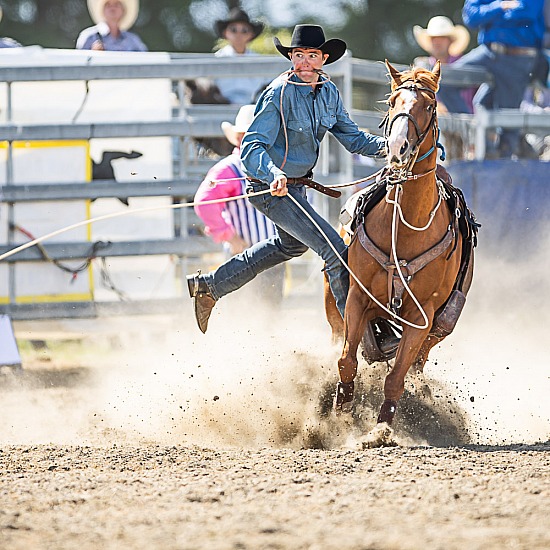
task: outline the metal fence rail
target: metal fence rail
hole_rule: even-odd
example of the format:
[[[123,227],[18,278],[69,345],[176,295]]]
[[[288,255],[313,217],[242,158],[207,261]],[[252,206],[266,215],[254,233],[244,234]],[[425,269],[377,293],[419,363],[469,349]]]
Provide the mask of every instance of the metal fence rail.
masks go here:
[[[141,197],[171,197],[174,202],[190,202],[204,174],[213,161],[188,154],[189,144],[194,138],[221,137],[220,122],[235,118],[238,107],[233,105],[190,105],[184,95],[184,81],[203,77],[264,76],[269,80],[289,68],[289,62],[278,56],[265,56],[221,59],[211,55],[173,55],[163,64],[134,63],[130,52],[127,64],[104,65],[94,62],[93,57],[86,63],[68,65],[0,67],[0,81],[7,84],[6,124],[0,124],[0,141],[8,142],[7,183],[0,188],[0,200],[8,205],[9,213],[17,203],[44,201],[63,201],[83,199]],[[45,185],[12,183],[12,142],[19,141],[61,140],[90,140],[102,138],[155,137],[171,137],[175,143],[173,163],[176,168],[174,178],[169,180],[123,182],[107,181],[56,183]],[[130,80],[136,79],[170,79],[178,93],[179,102],[171,120],[149,121],[43,124],[13,122],[13,84],[23,82]],[[104,243],[95,254],[99,257],[171,254],[184,258],[221,250],[211,240],[189,229],[198,221],[191,209],[183,208],[174,217],[174,238]],[[363,85],[387,88],[386,68],[382,63],[345,57],[326,69],[338,86],[354,120],[362,127],[376,133],[382,116],[380,105],[373,101],[366,110],[351,109],[354,86]],[[463,140],[475,147],[475,158],[483,158],[486,131],[497,126],[549,130],[550,114],[529,114],[508,112],[483,112],[476,115],[444,115],[439,118],[442,130],[460,134]],[[319,180],[329,182],[352,181],[354,172],[351,156],[332,140],[329,145],[324,143],[321,153]],[[65,308],[59,304],[51,304],[34,310],[27,304],[17,304],[10,298],[10,304],[0,306],[0,312],[8,312],[15,318],[51,315],[56,316],[75,316],[74,302]],[[51,258],[57,260],[88,258],[91,242],[45,244],[44,249]],[[447,84],[468,87],[476,86],[488,78],[484,71],[472,69],[455,69],[445,66],[443,78]],[[39,249],[30,248],[9,258],[8,263],[35,261],[42,259]],[[79,307],[83,316],[97,314],[98,308],[86,302]],[[0,255],[16,245],[9,244],[0,246]],[[14,242],[13,228],[9,228],[9,242]],[[104,311],[110,306],[102,305]]]

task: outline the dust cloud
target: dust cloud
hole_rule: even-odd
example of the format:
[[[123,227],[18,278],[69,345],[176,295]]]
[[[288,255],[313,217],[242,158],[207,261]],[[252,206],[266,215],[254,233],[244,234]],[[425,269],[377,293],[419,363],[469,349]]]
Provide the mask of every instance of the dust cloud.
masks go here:
[[[473,284],[462,316],[453,334],[432,351],[425,372],[449,384],[470,419],[470,431],[474,441],[495,444],[530,443],[550,440],[550,402],[547,397],[550,391],[550,373],[548,329],[550,322],[550,312],[548,305],[550,282],[547,275],[550,268],[550,239],[540,245],[535,256],[519,260],[503,259],[497,252],[478,254]]]
[[[320,279],[303,295],[295,291],[281,308],[266,308],[235,293],[216,304],[206,336],[195,327],[190,300],[182,300],[182,315],[175,318],[123,320],[118,328],[118,349],[104,352],[102,338],[93,339],[86,365],[52,365],[41,370],[30,369],[20,376],[3,373],[0,382],[0,444],[30,444],[47,443],[89,445],[121,443],[132,444],[148,443],[197,445],[216,448],[301,447],[339,448],[352,444],[356,436],[373,427],[382,397],[383,366],[375,369],[360,361],[354,417],[348,420],[334,418],[330,410],[337,373],[338,347],[330,344],[330,331],[323,314]],[[431,353],[425,372],[434,399],[415,396],[409,381],[394,423],[399,441],[405,444],[506,444],[545,441],[550,437],[549,369],[546,357],[549,311],[542,304],[549,286],[544,276],[549,267],[542,262],[517,265],[483,252],[478,255],[473,286],[455,332]]]

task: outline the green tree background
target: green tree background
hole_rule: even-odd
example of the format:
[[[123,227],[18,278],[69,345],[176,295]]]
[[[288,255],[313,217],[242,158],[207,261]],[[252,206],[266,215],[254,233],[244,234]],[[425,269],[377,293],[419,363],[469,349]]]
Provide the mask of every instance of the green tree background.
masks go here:
[[[275,35],[287,37],[296,23],[315,23],[322,24],[328,37],[337,36],[346,40],[354,57],[375,60],[389,59],[395,63],[410,63],[414,57],[423,53],[413,38],[412,28],[416,23],[425,27],[429,18],[435,15],[447,15],[456,23],[461,23],[461,10],[464,0],[353,0],[304,2],[273,0],[250,0],[242,4],[252,18],[262,19],[268,26],[265,36],[254,44],[255,49],[265,52],[274,52],[270,37]],[[133,30],[138,33],[152,51],[187,52],[212,52],[217,43],[212,24],[215,19],[223,18],[231,7],[239,6],[239,2],[220,0],[141,0],[139,17]],[[73,48],[79,32],[92,24],[85,0],[4,0],[0,3],[4,13],[0,26],[0,34],[14,38],[24,45],[36,44],[50,48]],[[277,13],[276,21],[269,21],[269,13]]]

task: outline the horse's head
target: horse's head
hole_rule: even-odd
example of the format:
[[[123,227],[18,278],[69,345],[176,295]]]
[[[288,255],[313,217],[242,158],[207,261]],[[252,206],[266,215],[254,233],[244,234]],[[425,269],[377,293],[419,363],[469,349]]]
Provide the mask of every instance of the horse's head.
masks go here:
[[[389,109],[386,116],[384,130],[387,143],[387,160],[392,167],[400,169],[406,167],[416,155],[422,143],[436,124],[436,108],[437,104],[435,95],[439,87],[440,75],[440,65],[439,60],[432,71],[420,68],[415,68],[401,72],[396,69],[386,60],[386,64],[391,80],[391,94],[388,100]]]

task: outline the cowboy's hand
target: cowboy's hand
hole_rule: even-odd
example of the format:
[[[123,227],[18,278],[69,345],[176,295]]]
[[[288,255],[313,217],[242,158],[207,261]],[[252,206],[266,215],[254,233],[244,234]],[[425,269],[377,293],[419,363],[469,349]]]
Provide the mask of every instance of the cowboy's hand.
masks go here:
[[[226,242],[228,242],[231,254],[234,255],[238,254],[244,251],[248,246],[246,242],[239,235],[235,234]]]
[[[103,43],[99,40],[97,40],[92,44],[91,49],[93,50],[97,50],[102,51],[105,49]]]
[[[270,187],[271,195],[281,197],[286,195],[288,191],[287,186],[287,179],[285,175],[280,175],[271,182]]]

